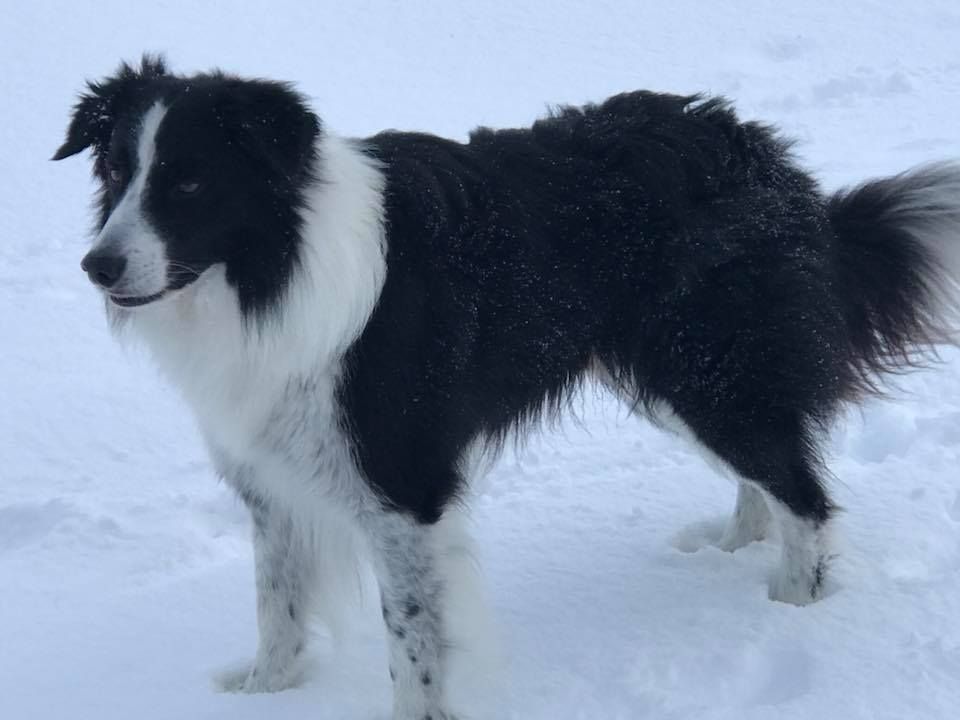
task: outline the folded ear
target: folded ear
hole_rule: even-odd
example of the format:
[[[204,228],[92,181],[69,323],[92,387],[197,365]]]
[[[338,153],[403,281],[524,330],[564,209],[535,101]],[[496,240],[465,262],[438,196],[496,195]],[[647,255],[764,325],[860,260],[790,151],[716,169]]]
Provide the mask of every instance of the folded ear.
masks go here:
[[[294,183],[313,168],[316,141],[321,131],[320,119],[308,108],[305,99],[286,84],[267,81],[241,81],[227,87],[218,107],[226,128],[231,128],[239,145],[277,179]]]
[[[76,154],[91,146],[98,152],[105,150],[109,142],[117,118],[131,100],[135,89],[144,83],[167,74],[163,58],[145,55],[138,70],[123,62],[115,75],[100,82],[87,82],[88,91],[80,96],[80,101],[75,105],[65,141],[53,156],[51,160],[60,160]]]
[[[89,147],[103,147],[109,139],[113,126],[113,113],[111,112],[109,99],[100,96],[92,83],[88,85],[92,92],[82,95],[74,109],[65,141],[50,159],[57,161],[74,155]]]

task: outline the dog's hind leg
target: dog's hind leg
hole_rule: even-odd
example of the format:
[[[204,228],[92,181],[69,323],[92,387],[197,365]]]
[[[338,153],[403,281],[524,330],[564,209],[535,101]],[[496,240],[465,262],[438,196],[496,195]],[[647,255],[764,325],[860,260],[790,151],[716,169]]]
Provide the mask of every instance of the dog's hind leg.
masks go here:
[[[777,518],[782,538],[781,562],[770,583],[769,594],[771,599],[798,605],[808,604],[820,598],[823,592],[829,562],[831,558],[829,543],[829,525],[827,517],[822,518],[797,513],[795,509],[771,496],[771,505]]]
[[[717,543],[722,550],[732,552],[751,543],[766,538],[771,520],[771,514],[762,490],[753,483],[737,477],[738,489],[736,503],[733,513]],[[599,362],[590,369],[594,378],[629,408],[632,414],[650,419],[658,426],[688,440],[699,442],[686,424],[663,402],[645,404],[636,402],[636,389],[615,380],[615,376]],[[709,456],[707,460],[714,464],[718,458],[707,448],[701,447]]]
[[[735,508],[718,543],[719,548],[728,552],[732,552],[753,542],[762,540],[766,537],[771,520],[771,513],[762,491],[749,481],[739,479],[738,484],[738,490]]]
[[[718,543],[721,549],[732,551],[764,536],[771,521],[777,521],[782,537],[781,563],[770,583],[769,598],[798,605],[811,603],[821,597],[829,558],[829,524],[834,508],[823,484],[815,437],[802,413],[781,408],[771,409],[755,403],[751,406],[732,395],[730,400],[705,403],[697,394],[660,402],[653,420],[706,448],[709,460],[737,479],[739,485],[736,509]]]
[[[770,583],[770,599],[801,605],[815,601],[821,596],[829,557],[829,524],[834,508],[821,480],[819,462],[802,418],[787,411],[768,411],[749,415],[760,422],[748,421],[741,426],[746,417],[732,412],[722,414],[723,421],[690,412],[686,421],[698,439],[722,460],[741,480],[737,508],[721,543],[727,549],[734,549],[760,534],[771,514],[779,526],[782,538],[781,563]]]

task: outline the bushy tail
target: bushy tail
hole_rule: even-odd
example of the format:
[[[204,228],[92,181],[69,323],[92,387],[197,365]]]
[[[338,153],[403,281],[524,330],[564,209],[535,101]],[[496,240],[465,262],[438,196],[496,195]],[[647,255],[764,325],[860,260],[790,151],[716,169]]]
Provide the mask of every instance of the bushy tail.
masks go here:
[[[939,344],[960,342],[960,164],[944,163],[925,166],[888,178],[872,181],[834,195],[828,203],[828,215],[839,240],[837,246],[838,290],[847,314],[847,325],[859,388],[873,391],[878,373],[893,372],[919,363]]]

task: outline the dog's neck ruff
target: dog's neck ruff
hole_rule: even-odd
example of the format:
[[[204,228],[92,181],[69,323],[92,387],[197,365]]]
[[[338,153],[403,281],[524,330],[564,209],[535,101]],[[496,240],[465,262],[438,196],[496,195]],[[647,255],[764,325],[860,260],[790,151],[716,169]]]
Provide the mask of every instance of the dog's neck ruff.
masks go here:
[[[227,452],[233,444],[243,445],[260,434],[272,411],[292,386],[328,386],[331,393],[344,352],[362,331],[378,299],[386,274],[386,253],[383,214],[384,177],[375,160],[367,156],[356,142],[324,134],[318,142],[318,176],[305,191],[302,236],[295,272],[268,315],[259,322],[242,314],[236,289],[228,282],[224,265],[213,265],[193,284],[161,302],[132,311],[125,325],[144,340],[163,373],[184,393],[209,441]],[[214,437],[225,427],[232,428],[231,438]]]

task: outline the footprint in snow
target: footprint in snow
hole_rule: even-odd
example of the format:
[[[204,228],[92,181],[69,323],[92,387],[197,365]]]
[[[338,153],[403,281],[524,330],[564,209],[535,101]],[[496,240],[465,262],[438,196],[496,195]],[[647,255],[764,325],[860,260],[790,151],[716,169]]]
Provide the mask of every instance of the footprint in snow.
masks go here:
[[[54,499],[44,503],[15,503],[0,507],[0,552],[16,549],[37,542],[54,530],[62,521],[76,514],[72,506],[58,499]]]
[[[812,688],[812,677],[813,659],[807,650],[797,645],[787,644],[775,646],[770,643],[761,648],[754,659],[755,663],[752,668],[747,668],[747,673],[753,673],[754,690],[749,702],[755,705],[770,706],[778,705],[809,693]]]

